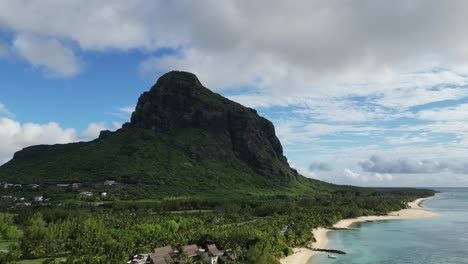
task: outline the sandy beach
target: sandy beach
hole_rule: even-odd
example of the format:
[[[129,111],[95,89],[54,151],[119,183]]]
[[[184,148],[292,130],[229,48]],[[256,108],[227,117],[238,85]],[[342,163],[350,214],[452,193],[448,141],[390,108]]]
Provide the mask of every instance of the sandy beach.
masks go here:
[[[439,216],[440,215],[422,207],[421,203],[426,200],[433,198],[431,196],[426,198],[420,198],[408,203],[409,208],[398,211],[392,212],[387,215],[381,216],[364,216],[356,218],[344,219],[335,224],[333,227],[338,228],[349,228],[352,224],[361,222],[389,220],[408,219],[413,219],[433,217]],[[326,253],[314,251],[306,248],[293,248],[295,253],[285,258],[280,260],[280,264],[306,264],[311,257],[316,254],[324,254]],[[311,244],[312,247],[317,248],[326,248],[328,241],[327,233],[332,230],[320,227],[320,228],[313,229],[314,238],[318,241]]]

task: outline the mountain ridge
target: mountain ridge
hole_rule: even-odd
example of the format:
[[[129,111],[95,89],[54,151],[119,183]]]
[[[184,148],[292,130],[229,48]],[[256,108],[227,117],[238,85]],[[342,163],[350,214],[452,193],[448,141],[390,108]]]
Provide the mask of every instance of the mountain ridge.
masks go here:
[[[322,189],[333,185],[303,177],[289,165],[271,122],[257,114],[255,110],[243,106],[209,90],[202,85],[196,76],[190,73],[173,71],[163,75],[150,90],[141,95],[130,121],[114,132],[102,131],[97,139],[91,141],[66,144],[32,146],[15,153],[13,159],[0,167],[0,181],[5,181],[29,184],[35,183],[52,185],[63,182],[81,182],[85,186],[93,186],[106,180],[114,180],[127,187],[142,189],[137,195],[135,190],[126,191],[126,197],[148,197],[205,193],[244,193],[248,194],[269,193],[292,193]]]

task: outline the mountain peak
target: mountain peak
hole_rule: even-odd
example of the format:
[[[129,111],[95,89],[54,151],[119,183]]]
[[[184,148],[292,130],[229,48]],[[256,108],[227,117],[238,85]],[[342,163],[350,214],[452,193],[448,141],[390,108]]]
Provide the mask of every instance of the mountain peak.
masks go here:
[[[159,78],[156,83],[150,90],[156,89],[173,88],[173,87],[184,88],[197,88],[202,86],[196,75],[192,73],[183,71],[171,71],[166,73]]]
[[[291,178],[298,174],[289,167],[279,140],[276,136],[273,124],[266,119],[258,115],[256,111],[245,107],[205,88],[194,74],[188,72],[172,71],[161,76],[151,89],[141,95],[130,122],[123,125],[122,130],[141,128],[163,133],[172,133],[186,129],[200,129],[212,133],[225,135],[229,137],[233,149],[237,156],[260,174],[269,175],[282,175]],[[202,146],[195,150],[192,148],[191,152],[206,153]]]

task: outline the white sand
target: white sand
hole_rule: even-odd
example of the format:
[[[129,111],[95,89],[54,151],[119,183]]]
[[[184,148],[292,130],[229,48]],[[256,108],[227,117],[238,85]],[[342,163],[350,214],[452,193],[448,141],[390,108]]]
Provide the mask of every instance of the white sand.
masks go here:
[[[338,228],[349,228],[354,223],[370,221],[392,220],[401,219],[413,219],[433,217],[437,217],[440,215],[424,208],[419,205],[425,200],[432,198],[431,196],[427,198],[420,198],[408,203],[409,209],[403,209],[399,211],[389,213],[388,215],[382,216],[364,216],[356,218],[346,219],[341,220],[332,227]],[[281,264],[306,264],[313,255],[318,254],[324,254],[323,252],[313,251],[306,248],[294,248],[294,254],[285,258],[280,260]],[[328,241],[327,233],[332,230],[324,228],[317,228],[312,231],[317,242],[312,243],[312,248],[326,248]]]

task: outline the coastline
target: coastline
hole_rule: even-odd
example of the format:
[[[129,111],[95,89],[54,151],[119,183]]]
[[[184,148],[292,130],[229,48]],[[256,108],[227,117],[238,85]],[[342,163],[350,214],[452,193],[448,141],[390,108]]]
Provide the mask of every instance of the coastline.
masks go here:
[[[420,198],[408,203],[409,208],[389,213],[388,215],[378,216],[363,216],[356,218],[343,219],[332,226],[335,228],[340,228],[344,229],[349,228],[352,224],[356,223],[374,221],[390,220],[409,219],[414,219],[436,217],[440,216],[440,215],[422,207],[421,203],[426,200],[433,198],[435,196],[430,196],[432,197]],[[309,261],[311,257],[317,254],[325,254],[322,252],[314,251],[307,248],[293,248],[294,254],[280,260],[280,264],[305,264]],[[315,248],[326,248],[328,242],[328,238],[327,236],[328,232],[334,230],[321,227],[313,229],[313,232],[316,241],[310,245]]]

